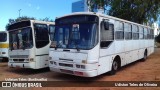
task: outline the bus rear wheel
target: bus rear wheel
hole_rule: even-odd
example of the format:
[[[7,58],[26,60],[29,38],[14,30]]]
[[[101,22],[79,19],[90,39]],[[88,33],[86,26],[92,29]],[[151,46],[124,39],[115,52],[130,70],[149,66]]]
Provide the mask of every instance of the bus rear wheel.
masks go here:
[[[144,55],[141,61],[146,61],[147,57],[147,50],[146,52],[145,50]]]
[[[119,62],[116,60],[114,60],[112,64],[112,70],[110,71],[110,75],[115,75],[117,71],[119,68]]]

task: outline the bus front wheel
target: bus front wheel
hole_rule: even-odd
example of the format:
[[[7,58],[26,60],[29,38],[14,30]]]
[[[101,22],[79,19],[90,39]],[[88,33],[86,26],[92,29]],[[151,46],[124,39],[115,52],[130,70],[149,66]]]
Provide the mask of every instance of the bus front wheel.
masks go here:
[[[119,67],[119,62],[116,60],[114,60],[112,64],[112,70],[110,71],[110,75],[115,75]]]

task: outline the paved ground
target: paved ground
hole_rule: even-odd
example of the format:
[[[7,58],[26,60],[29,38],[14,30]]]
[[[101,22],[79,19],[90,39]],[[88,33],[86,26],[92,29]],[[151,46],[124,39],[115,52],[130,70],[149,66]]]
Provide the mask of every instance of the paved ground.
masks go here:
[[[49,82],[50,81],[73,81],[73,80],[77,81],[81,80],[92,81],[129,81],[160,81],[160,48],[156,48],[155,51],[155,53],[151,55],[147,58],[147,61],[143,62],[138,61],[124,67],[119,71],[115,74],[117,75],[110,76],[108,73],[92,78],[88,78],[78,77],[70,75],[56,73],[54,72],[50,72],[48,68],[39,70],[21,69],[9,68],[7,67],[7,63],[0,63],[0,81],[5,80],[5,78],[43,78],[47,78]],[[145,87],[145,88],[140,87],[134,88],[130,88],[126,87],[120,88],[114,87],[116,88],[104,87],[78,87],[80,88],[73,87],[67,88],[69,87],[59,87],[53,88],[44,88],[42,89],[49,90],[129,90],[160,90],[160,86],[159,88],[149,88]],[[43,88],[24,88],[24,90],[40,90]],[[12,88],[12,90],[21,90],[23,89],[17,88]],[[0,90],[8,90],[8,88],[0,88]],[[82,83],[77,83],[80,84]]]

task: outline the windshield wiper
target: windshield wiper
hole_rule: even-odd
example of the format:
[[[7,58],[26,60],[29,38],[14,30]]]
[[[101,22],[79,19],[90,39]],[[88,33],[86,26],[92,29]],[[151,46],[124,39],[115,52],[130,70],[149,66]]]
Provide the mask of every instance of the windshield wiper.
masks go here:
[[[57,46],[56,44],[55,50],[57,50],[57,49],[61,44],[59,42]]]
[[[77,41],[75,40],[73,40],[75,46],[77,51],[81,51],[80,50],[78,47]]]

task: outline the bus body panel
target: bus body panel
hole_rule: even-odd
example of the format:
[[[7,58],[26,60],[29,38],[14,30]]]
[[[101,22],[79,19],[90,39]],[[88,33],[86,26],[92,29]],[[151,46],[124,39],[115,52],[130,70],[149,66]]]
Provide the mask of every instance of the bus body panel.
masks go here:
[[[0,52],[1,52],[0,54],[0,58],[8,58],[9,54],[8,56],[8,48],[0,48]]]
[[[103,56],[105,57],[100,57],[99,60],[98,75],[99,75],[107,72],[111,70],[112,56]]]
[[[5,42],[1,41],[3,42],[0,41],[0,56],[1,60],[3,58],[8,58],[9,54],[8,55],[9,45],[9,35],[7,31],[1,31],[0,33],[6,33],[6,41]]]
[[[49,60],[48,62],[49,56],[49,50],[50,42],[48,45],[44,47],[39,49],[35,49],[35,54],[36,64],[36,68],[47,67],[49,66]]]
[[[10,67],[16,67],[27,68],[31,68],[36,69],[35,62],[29,62],[29,61],[32,57],[32,59],[36,59],[33,57],[35,56],[34,51],[34,49],[30,49],[26,50],[11,50],[13,51],[9,50],[9,56],[10,54],[8,65]]]
[[[28,62],[24,63],[25,62],[21,63],[17,63],[12,62],[8,63],[8,66],[12,68],[14,67],[15,68],[29,68],[36,69],[35,64],[36,66],[35,62],[26,63]]]

